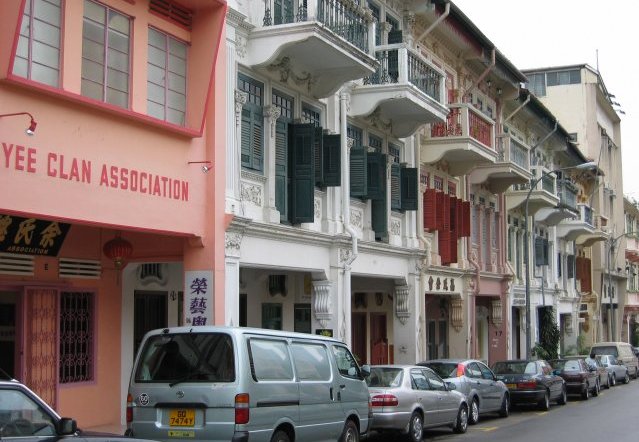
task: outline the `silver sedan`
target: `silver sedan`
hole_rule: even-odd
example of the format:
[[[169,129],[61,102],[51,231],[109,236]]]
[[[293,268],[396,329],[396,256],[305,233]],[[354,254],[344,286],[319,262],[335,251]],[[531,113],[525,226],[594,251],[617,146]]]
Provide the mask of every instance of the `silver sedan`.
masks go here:
[[[630,379],[628,371],[628,367],[620,364],[616,357],[612,355],[597,355],[596,357],[600,362],[606,369],[608,373],[609,381],[609,385],[615,386],[618,382],[622,382],[625,384],[629,383]]]
[[[371,367],[371,373],[367,380],[373,411],[372,429],[380,432],[391,431],[403,433],[409,441],[418,442],[422,440],[424,428],[450,426],[457,434],[466,432],[468,424],[468,406],[464,395],[455,390],[454,384],[444,382],[434,371],[425,367],[406,365],[380,365]]]

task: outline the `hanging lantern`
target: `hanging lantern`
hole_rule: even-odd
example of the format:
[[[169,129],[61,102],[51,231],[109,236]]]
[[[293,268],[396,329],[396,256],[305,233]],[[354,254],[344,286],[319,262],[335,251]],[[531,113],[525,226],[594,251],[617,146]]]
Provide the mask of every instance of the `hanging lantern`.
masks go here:
[[[121,269],[125,264],[127,259],[132,255],[133,247],[131,243],[121,237],[120,233],[116,233],[116,237],[106,242],[103,247],[103,251],[106,256],[113,261],[116,269]]]

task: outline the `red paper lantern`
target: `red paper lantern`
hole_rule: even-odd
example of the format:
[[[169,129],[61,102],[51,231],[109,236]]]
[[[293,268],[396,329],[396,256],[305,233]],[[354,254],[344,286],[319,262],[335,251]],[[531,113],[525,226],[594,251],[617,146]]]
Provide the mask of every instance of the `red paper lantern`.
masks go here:
[[[133,249],[132,244],[125,239],[121,238],[120,234],[116,234],[116,237],[106,242],[103,247],[103,251],[106,256],[113,261],[116,269],[120,269],[124,266],[127,259],[131,256]]]

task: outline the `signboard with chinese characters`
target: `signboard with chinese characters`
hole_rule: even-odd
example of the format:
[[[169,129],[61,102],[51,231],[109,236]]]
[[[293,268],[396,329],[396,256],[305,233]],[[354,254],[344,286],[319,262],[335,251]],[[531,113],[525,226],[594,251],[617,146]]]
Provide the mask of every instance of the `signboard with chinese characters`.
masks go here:
[[[0,214],[0,252],[32,255],[49,256],[57,256],[61,247],[70,228],[70,224],[41,220],[33,218],[25,218]]]
[[[185,302],[184,306],[185,314],[185,326],[213,325],[213,271],[187,271],[185,274]]]

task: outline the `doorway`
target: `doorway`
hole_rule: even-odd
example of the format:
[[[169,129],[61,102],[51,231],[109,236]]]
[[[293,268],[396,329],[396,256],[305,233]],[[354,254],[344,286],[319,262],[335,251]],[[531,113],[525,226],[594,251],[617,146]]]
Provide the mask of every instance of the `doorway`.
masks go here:
[[[370,332],[371,352],[371,364],[388,364],[388,350],[387,327],[387,318],[386,313],[370,313],[370,322],[371,328]]]
[[[150,330],[161,328],[166,328],[168,325],[167,292],[155,291],[142,291],[136,290],[134,293],[134,355],[136,354],[144,336]]]
[[[352,348],[354,354],[360,364],[367,364],[368,360],[366,346],[367,336],[366,317],[366,313],[356,312],[358,313],[352,313],[351,332]]]
[[[17,293],[0,291],[0,356],[0,368],[11,377],[16,378],[17,374],[16,347],[16,333]]]

